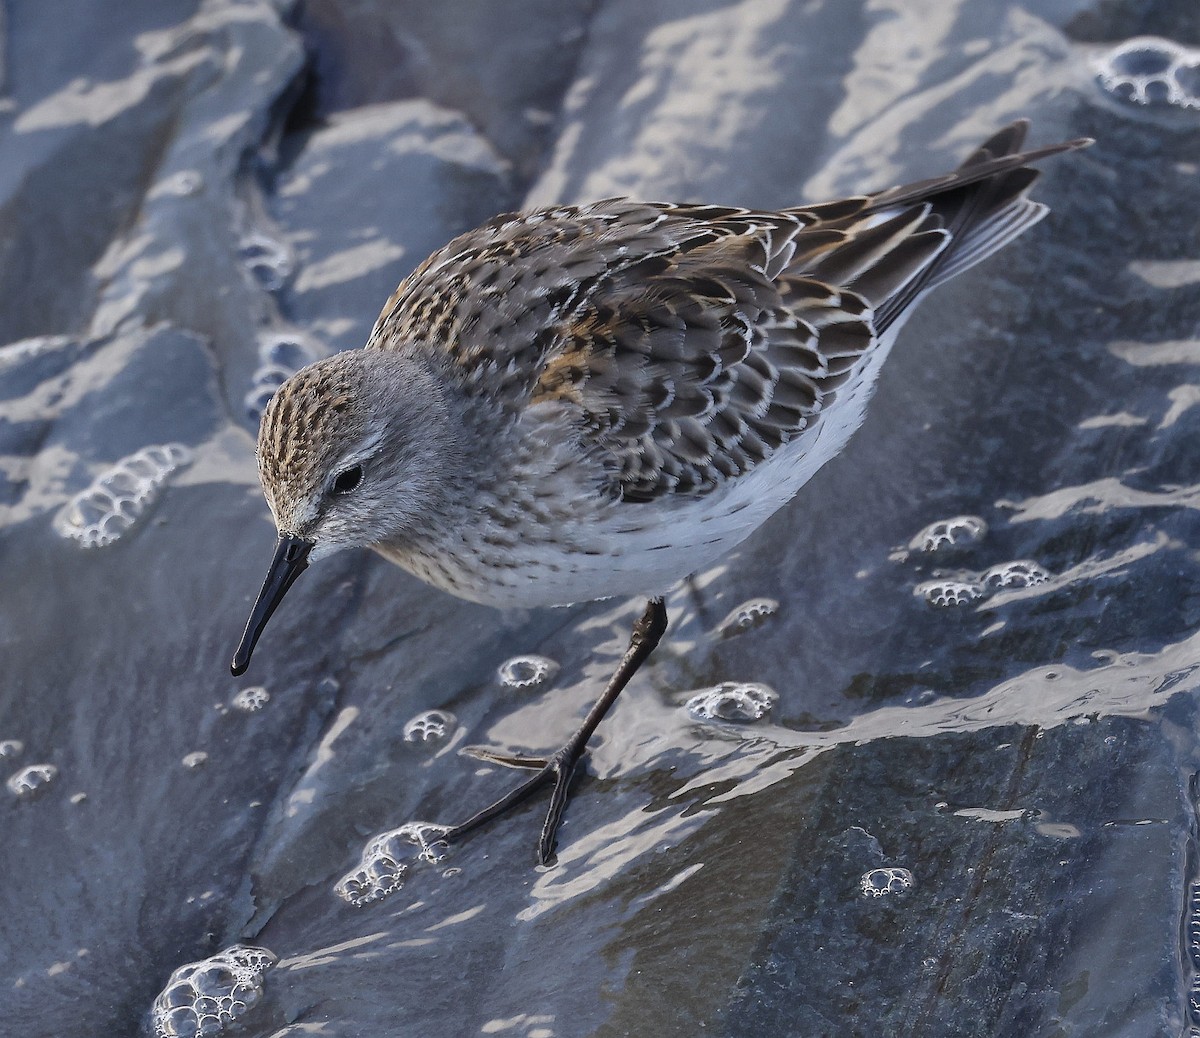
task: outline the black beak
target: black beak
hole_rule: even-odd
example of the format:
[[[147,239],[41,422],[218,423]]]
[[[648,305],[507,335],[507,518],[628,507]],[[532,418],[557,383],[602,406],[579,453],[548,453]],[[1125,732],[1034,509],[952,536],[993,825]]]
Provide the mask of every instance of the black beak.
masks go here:
[[[268,621],[290,587],[308,565],[308,557],[314,543],[294,537],[281,535],[267,575],[251,613],[246,628],[231,664],[231,671],[234,676],[239,676],[247,670],[254,648]]]

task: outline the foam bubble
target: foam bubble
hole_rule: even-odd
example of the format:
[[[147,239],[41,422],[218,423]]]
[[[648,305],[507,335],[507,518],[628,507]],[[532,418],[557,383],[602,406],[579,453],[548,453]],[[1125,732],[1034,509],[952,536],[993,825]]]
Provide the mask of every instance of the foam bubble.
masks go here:
[[[0,740],[0,759],[16,757],[22,753],[24,748],[23,743],[19,740],[12,739],[8,740]]]
[[[918,584],[914,589],[914,594],[925,599],[930,605],[941,608],[959,607],[983,598],[984,588],[976,579],[963,578],[942,578]]]
[[[778,694],[767,685],[751,682],[724,682],[712,688],[699,691],[687,700],[684,708],[700,721],[746,723],[761,720],[770,710],[778,699]]]
[[[970,515],[961,515],[931,523],[913,537],[908,546],[910,550],[930,553],[974,544],[980,541],[986,536],[988,528],[985,520],[978,516]]]
[[[183,756],[182,763],[187,769],[194,770],[200,768],[208,762],[209,756],[207,752],[201,751],[195,751]]]
[[[241,239],[238,248],[239,258],[261,287],[270,292],[278,291],[285,283],[292,272],[294,265],[290,250],[287,245],[260,232],[252,232]]]
[[[61,535],[75,539],[85,548],[102,547],[113,543],[137,522],[158,497],[162,487],[171,475],[192,460],[192,452],[181,443],[148,446],[122,459],[101,475],[87,488],[69,500],[55,517],[53,526]]]
[[[1024,588],[1044,583],[1050,580],[1052,574],[1043,567],[1031,560],[1016,560],[991,567],[981,574],[980,581],[989,592],[1007,588]]]
[[[559,664],[550,658],[538,655],[523,655],[513,657],[502,664],[497,671],[502,686],[516,690],[525,690],[539,686],[552,679],[559,671]]]
[[[907,891],[913,887],[915,879],[911,871],[902,867],[881,867],[869,871],[860,878],[861,891],[864,896],[877,898]]]
[[[7,781],[8,788],[14,795],[24,798],[30,798],[43,792],[46,786],[54,780],[58,773],[58,768],[54,764],[44,763],[30,765],[13,774]]]
[[[155,999],[152,1010],[152,1024],[156,1038],[195,1038],[218,1035],[259,1003],[263,993],[263,975],[279,961],[267,948],[237,944],[206,959],[184,965],[173,972],[167,984]]]
[[[261,686],[250,686],[239,691],[230,699],[230,705],[235,709],[245,712],[255,712],[261,710],[269,701],[270,695],[267,689]]]
[[[1146,106],[1174,106],[1200,110],[1200,49],[1190,49],[1164,37],[1140,36],[1126,41],[1109,50],[1095,62],[1096,75],[1101,85],[1111,93],[1127,101]]]
[[[414,821],[374,837],[364,847],[358,867],[342,877],[335,886],[335,894],[352,905],[359,907],[385,898],[402,887],[411,863],[415,858],[437,863],[445,856],[446,844],[441,839],[447,827]],[[419,848],[418,853],[413,854],[413,847]]]
[[[204,179],[201,173],[195,170],[181,170],[158,181],[148,194],[148,198],[171,197],[188,197],[198,194],[204,186]]]
[[[720,637],[730,637],[759,626],[778,612],[780,604],[777,600],[769,598],[753,598],[734,608],[718,625],[717,632]]]
[[[259,340],[259,366],[251,376],[251,387],[244,398],[247,415],[254,423],[258,422],[268,402],[280,386],[297,371],[317,359],[316,351],[298,337],[274,333],[270,333]]]
[[[403,736],[406,742],[415,743],[437,742],[446,738],[456,727],[456,717],[447,711],[429,710],[415,716],[406,723],[403,730]]]
[[[1200,883],[1194,882],[1189,887],[1189,900],[1187,918],[1187,941],[1189,954],[1194,967],[1200,970]]]

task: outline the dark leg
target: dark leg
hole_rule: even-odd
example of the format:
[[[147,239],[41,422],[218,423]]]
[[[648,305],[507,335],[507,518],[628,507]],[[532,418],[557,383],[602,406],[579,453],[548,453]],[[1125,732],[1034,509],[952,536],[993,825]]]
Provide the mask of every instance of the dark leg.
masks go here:
[[[543,786],[554,783],[550,803],[538,845],[538,857],[541,864],[548,864],[552,860],[556,834],[568,797],[569,788],[578,763],[591,736],[626,685],[660,641],[668,622],[664,599],[658,597],[650,600],[641,618],[635,623],[629,645],[603,694],[591,709],[580,727],[565,745],[544,762],[534,776],[495,803],[445,833],[441,838],[450,841],[456,840],[520,804]],[[527,766],[532,763],[519,758],[483,757],[516,766]]]

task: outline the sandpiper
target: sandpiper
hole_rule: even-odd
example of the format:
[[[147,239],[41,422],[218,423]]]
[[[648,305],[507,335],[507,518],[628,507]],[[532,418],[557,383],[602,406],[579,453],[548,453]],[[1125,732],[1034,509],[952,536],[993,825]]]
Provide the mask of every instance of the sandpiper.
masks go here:
[[[453,840],[553,784],[537,856],[548,863],[573,774],[590,736],[667,627],[663,595],[674,583],[727,554],[795,494],[859,427],[882,364],[912,306],[932,289],[993,254],[1043,217],[1047,208],[1026,197],[1038,174],[1030,163],[1092,143],[1085,138],[1021,153],[1028,123],[1019,120],[994,135],[953,172],[902,187],[778,212],[618,199],[500,216],[450,242],[405,279],[385,305],[364,349],[340,353],[304,368],[282,385],[263,413],[258,441],[259,476],[279,533],[277,549],[233,661],[233,674],[243,673],[268,619],[307,564],[346,547],[368,547],[436,587],[470,600],[500,606],[547,606],[636,593],[649,599],[618,669],[576,733],[550,758],[495,758],[537,773],[496,803],[445,833]]]

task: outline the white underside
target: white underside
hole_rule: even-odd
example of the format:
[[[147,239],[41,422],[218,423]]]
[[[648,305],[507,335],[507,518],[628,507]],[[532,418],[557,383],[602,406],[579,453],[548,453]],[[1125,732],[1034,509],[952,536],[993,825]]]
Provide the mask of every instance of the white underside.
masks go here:
[[[484,579],[468,557],[457,561],[440,558],[436,565],[412,559],[393,559],[426,580],[459,596],[491,605],[526,607],[567,604],[616,596],[665,594],[678,580],[712,565],[742,542],[799,491],[825,463],[838,454],[861,424],[881,369],[903,320],[897,321],[865,358],[853,378],[838,389],[836,399],[808,429],[753,470],[703,497],[637,503],[614,503],[558,527],[555,537],[525,537],[509,556],[514,565]]]

